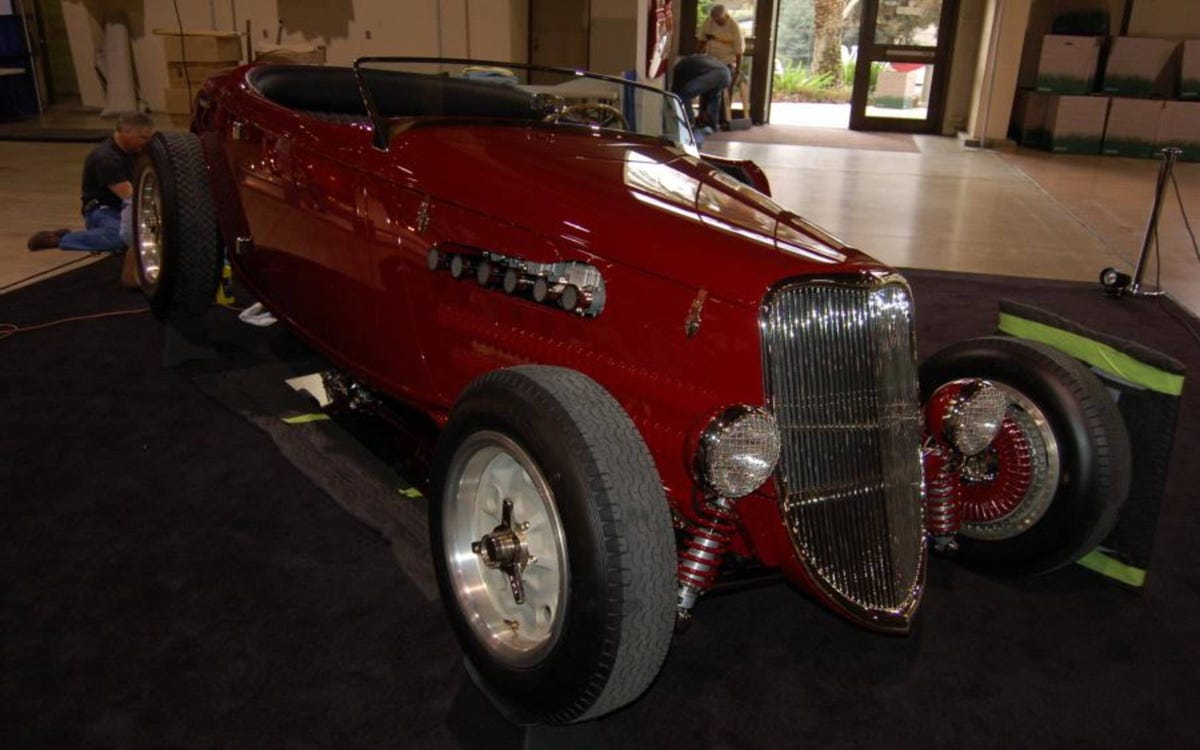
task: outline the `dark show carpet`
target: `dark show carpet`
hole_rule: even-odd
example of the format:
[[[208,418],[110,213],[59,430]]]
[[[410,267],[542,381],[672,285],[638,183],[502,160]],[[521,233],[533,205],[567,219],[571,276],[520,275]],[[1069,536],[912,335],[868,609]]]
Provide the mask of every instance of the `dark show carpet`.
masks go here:
[[[1075,566],[1035,579],[999,580],[982,577],[935,558],[916,632],[904,639],[874,635],[843,622],[784,584],[703,599],[690,632],[676,639],[661,676],[641,700],[615,715],[577,727],[524,731],[504,723],[471,686],[438,602],[431,598],[420,535],[388,525],[405,518],[420,526],[411,501],[389,488],[346,510],[345,497],[387,479],[387,467],[339,440],[332,426],[283,429],[276,414],[305,408],[277,380],[314,360],[281,330],[242,327],[228,310],[212,309],[207,322],[223,357],[169,369],[162,367],[164,330],[148,313],[61,325],[0,341],[0,747],[26,747],[628,748],[921,747],[1197,746],[1195,682],[1200,666],[1200,566],[1195,546],[1200,524],[1193,506],[1200,414],[1194,387],[1186,388],[1154,563],[1145,589],[1135,593]],[[1039,305],[1089,326],[1161,349],[1200,373],[1200,349],[1168,301],[1104,299],[1092,285],[912,271],[922,354],[958,339],[992,332],[999,296]],[[28,325],[71,316],[142,306],[139,297],[118,291],[118,262],[105,260],[0,297],[0,322]]]
[[[749,129],[717,133],[707,136],[707,142],[744,142],[887,151],[910,152],[915,153],[919,150],[912,135],[901,133],[864,132],[840,128],[831,128],[768,124],[753,127]]]

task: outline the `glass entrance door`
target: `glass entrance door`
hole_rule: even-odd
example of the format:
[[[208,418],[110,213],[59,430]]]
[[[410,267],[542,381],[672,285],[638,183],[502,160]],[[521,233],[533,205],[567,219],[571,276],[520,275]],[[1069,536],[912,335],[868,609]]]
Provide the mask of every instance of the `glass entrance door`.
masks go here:
[[[934,133],[940,128],[948,77],[948,64],[958,0],[862,0],[862,15],[851,104],[850,129]]]

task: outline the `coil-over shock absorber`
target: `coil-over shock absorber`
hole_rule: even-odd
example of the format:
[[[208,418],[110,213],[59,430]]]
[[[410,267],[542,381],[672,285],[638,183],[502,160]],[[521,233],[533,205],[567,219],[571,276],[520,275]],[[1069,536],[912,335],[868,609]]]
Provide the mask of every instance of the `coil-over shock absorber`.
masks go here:
[[[711,587],[717,575],[719,566],[725,553],[729,548],[736,529],[737,514],[732,500],[722,497],[717,498],[699,505],[698,510],[702,517],[701,521],[693,531],[689,542],[679,555],[678,574],[680,583],[677,606],[678,621],[682,626],[689,621],[697,598]]]
[[[925,509],[926,525],[934,549],[938,552],[952,552],[957,546],[955,537],[961,526],[962,483],[959,468],[961,457],[951,448],[935,440],[929,440],[923,454],[923,470],[926,487]]]

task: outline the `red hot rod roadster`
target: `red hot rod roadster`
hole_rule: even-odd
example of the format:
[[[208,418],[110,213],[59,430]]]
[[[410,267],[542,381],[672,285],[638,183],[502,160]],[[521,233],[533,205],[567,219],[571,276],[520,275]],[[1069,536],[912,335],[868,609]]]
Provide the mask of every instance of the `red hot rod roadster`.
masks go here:
[[[774,570],[850,621],[881,631],[905,632],[920,603],[928,547],[997,573],[1040,573],[1088,552],[1111,526],[1128,484],[1129,450],[1120,416],[1098,382],[1075,361],[1038,345],[998,337],[968,341],[943,350],[917,370],[910,289],[898,274],[775,203],[757,166],[699,155],[683,103],[658,89],[604,76],[457,60],[372,58],[349,67],[249,66],[216,75],[199,92],[191,133],[161,133],[152,141],[135,176],[135,247],[142,290],[164,318],[196,317],[210,304],[224,257],[273,315],[335,365],[329,384],[350,405],[400,404],[436,425],[429,504],[432,551],[442,597],[476,683],[515,721],[561,723],[598,717],[636,699],[657,675],[676,629],[726,566],[749,562]]]

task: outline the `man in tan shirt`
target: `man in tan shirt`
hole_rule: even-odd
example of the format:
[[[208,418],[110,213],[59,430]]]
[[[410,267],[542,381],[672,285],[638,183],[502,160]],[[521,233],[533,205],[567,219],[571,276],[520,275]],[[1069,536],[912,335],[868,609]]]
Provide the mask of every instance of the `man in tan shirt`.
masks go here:
[[[702,24],[698,41],[698,51],[710,55],[729,66],[732,81],[735,87],[740,80],[739,76],[745,45],[741,29],[722,4],[714,4],[711,9],[709,15]],[[730,98],[728,94],[723,99],[724,120],[728,122]]]
[[[709,16],[702,24],[700,32],[700,51],[716,58],[730,66],[732,76],[736,81],[745,47],[743,36],[739,26],[729,14],[723,4],[712,5]]]

